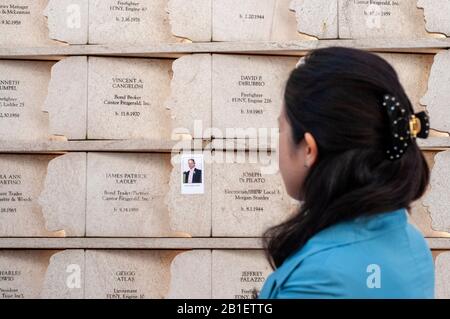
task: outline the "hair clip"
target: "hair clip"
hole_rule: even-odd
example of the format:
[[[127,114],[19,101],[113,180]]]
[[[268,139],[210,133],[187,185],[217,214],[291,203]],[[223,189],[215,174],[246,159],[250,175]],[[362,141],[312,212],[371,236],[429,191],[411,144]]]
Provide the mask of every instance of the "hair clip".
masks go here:
[[[397,98],[390,94],[385,94],[382,104],[387,113],[390,124],[390,138],[391,142],[386,151],[387,158],[391,160],[396,160],[402,157],[408,147],[417,137],[422,138],[427,138],[429,134],[430,123],[428,114],[424,111],[412,114],[410,114],[410,110],[401,105]]]
[[[419,137],[420,138],[427,138],[429,134],[430,123],[429,122],[429,117],[427,113],[423,111],[411,115],[410,124],[410,129],[412,137],[415,138]]]

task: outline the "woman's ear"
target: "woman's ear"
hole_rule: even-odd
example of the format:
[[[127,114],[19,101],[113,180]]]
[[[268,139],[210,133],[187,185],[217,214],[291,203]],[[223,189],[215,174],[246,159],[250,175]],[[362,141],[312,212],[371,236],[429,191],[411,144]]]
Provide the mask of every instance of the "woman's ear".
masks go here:
[[[305,144],[306,148],[305,153],[305,165],[309,167],[311,167],[315,162],[318,156],[318,149],[317,144],[313,136],[308,132],[307,131],[304,135]]]

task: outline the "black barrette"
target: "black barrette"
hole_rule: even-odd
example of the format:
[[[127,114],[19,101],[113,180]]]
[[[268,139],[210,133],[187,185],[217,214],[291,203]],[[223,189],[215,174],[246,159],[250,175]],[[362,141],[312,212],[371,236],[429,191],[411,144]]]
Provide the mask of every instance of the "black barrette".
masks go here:
[[[386,111],[389,119],[391,136],[390,137],[391,143],[386,150],[386,155],[389,160],[397,160],[405,153],[407,148],[417,137],[422,138],[427,138],[429,134],[430,123],[428,114],[424,111],[412,114],[406,107],[402,106],[396,97],[387,93],[383,99],[382,104]]]

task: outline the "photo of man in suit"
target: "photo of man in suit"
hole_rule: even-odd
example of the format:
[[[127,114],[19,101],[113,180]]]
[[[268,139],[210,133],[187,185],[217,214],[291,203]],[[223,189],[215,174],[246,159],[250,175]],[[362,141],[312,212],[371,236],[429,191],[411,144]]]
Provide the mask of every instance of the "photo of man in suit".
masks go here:
[[[186,184],[198,183],[202,183],[202,170],[196,168],[195,165],[195,160],[191,158],[191,159],[188,160],[188,164],[189,170],[186,171],[182,174],[184,175],[183,182]]]

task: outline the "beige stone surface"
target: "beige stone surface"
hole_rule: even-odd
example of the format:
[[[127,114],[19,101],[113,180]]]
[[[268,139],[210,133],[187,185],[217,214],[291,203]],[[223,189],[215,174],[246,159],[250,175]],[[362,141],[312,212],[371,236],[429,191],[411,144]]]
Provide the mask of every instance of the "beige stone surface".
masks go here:
[[[450,172],[450,151],[444,151],[436,154],[434,158],[434,165],[431,173],[430,186],[428,192],[424,195],[423,203],[427,208],[431,216],[432,222],[432,228],[437,231],[441,231],[450,232],[450,192],[449,188]]]
[[[181,195],[180,185],[181,174],[179,164],[172,169],[170,154],[108,153],[88,153],[87,161],[87,189],[86,230],[88,236],[162,237],[209,236],[211,232],[211,171],[208,165],[205,171],[205,194],[191,195]]]
[[[268,227],[281,223],[296,208],[296,203],[287,195],[279,172],[268,170],[275,164],[273,158],[269,165],[272,156],[277,157],[277,153],[264,155],[256,152],[250,152],[244,155],[234,155],[231,151],[221,152],[215,151],[215,161],[212,167],[212,229],[213,236],[236,237],[260,237]],[[219,159],[223,160],[219,163]]]
[[[0,299],[35,299],[40,297],[49,260],[54,251],[46,250],[0,250],[0,267],[1,271],[0,290]]]
[[[172,65],[173,75],[170,85],[170,95],[166,103],[166,107],[170,109],[171,115],[172,136],[177,133],[190,135],[196,138],[211,138],[206,129],[211,127],[212,80],[212,59],[210,54],[194,54],[192,55],[186,55],[175,60]]]
[[[170,222],[170,226],[172,230],[192,236],[203,236],[207,237],[211,235],[211,226],[212,220],[211,207],[212,167],[208,159],[208,155],[209,151],[204,151],[204,160],[202,172],[204,180],[204,194],[182,194],[181,187],[182,170],[181,169],[181,155],[177,153],[172,155],[171,161],[172,169],[170,174],[169,189],[164,199],[164,203],[169,208]]]
[[[50,38],[56,40],[65,42],[71,44],[88,44],[88,17],[89,13],[88,0],[49,0],[47,5],[43,13],[47,18],[48,29]]]
[[[170,111],[165,107],[165,103],[170,93],[170,87],[172,60],[156,59],[103,58],[97,57],[89,57],[88,129],[88,139],[131,139],[138,138],[161,139],[169,139],[171,134]]]
[[[47,91],[48,93],[44,104],[43,111],[48,113],[49,121],[49,133],[55,135],[61,135],[68,139],[86,139],[87,123],[87,119],[88,65],[86,56],[73,56],[65,58],[53,65],[51,72],[51,77]],[[77,81],[72,80],[77,78]]]
[[[0,247],[7,249],[16,249],[19,247],[22,249],[65,249],[69,248],[74,249],[155,249],[238,249],[258,249],[262,248],[262,242],[261,238],[250,237],[246,238],[240,237],[173,237],[141,237],[137,238],[129,237],[71,237],[57,238],[45,237],[41,238],[33,237],[23,237],[19,238],[9,237],[0,237]],[[450,248],[450,241],[443,238],[429,238],[430,247],[435,249]]]
[[[58,43],[49,39],[49,32],[47,26],[47,20],[43,13],[47,4],[48,0],[10,0],[0,2],[0,11],[2,22],[0,25],[0,47],[25,46],[37,46],[52,45]]]
[[[88,153],[87,176],[87,213],[86,224],[88,236],[129,236],[136,237],[169,236],[174,234],[170,229],[170,221],[167,207],[164,202],[164,197],[169,191],[170,163],[170,154],[164,154]]]
[[[167,298],[170,299],[183,299],[187,298],[192,299],[211,299],[212,294],[211,290],[212,286],[212,279],[211,275],[212,267],[212,254],[211,250],[193,250],[191,251],[187,251],[177,255],[172,262],[171,267],[171,276],[170,289]]]
[[[62,233],[47,231],[45,227],[45,221],[41,207],[38,202],[38,198],[44,187],[44,182],[47,171],[48,163],[56,156],[52,155],[32,155],[10,154],[2,154],[0,157],[0,236],[10,237],[33,236],[60,236]]]
[[[266,259],[262,250],[213,250],[212,255],[212,298],[217,299],[249,299],[253,298],[254,292],[259,293],[267,277],[272,271],[271,267]]]
[[[6,140],[10,139],[19,140],[33,140],[46,139],[48,136],[48,116],[41,109],[46,97],[48,84],[50,80],[50,71],[54,62],[30,61],[0,60],[0,72],[1,76],[0,83],[0,140]]]
[[[399,79],[412,103],[416,113],[425,109],[421,104],[421,98],[427,91],[427,80],[430,74],[430,70],[433,63],[433,55],[429,54],[413,54],[391,53],[381,53],[379,55],[388,61],[395,69],[399,77]]]
[[[45,177],[44,187],[38,198],[38,202],[42,209],[43,215],[46,222],[45,224],[47,231],[64,231],[66,236],[85,236],[86,208],[86,153],[80,152],[74,152],[59,156],[51,160],[48,164],[47,173]]]
[[[254,135],[259,128],[265,129],[278,128],[277,119],[281,108],[284,85],[290,71],[294,69],[298,59],[293,57],[281,57],[259,56],[233,55],[214,54],[212,63],[213,73],[212,77],[213,81],[212,125],[220,131],[215,133],[215,137],[246,137]]]
[[[424,199],[426,198],[426,194],[425,197],[421,200],[415,201],[412,205],[410,212],[410,222],[417,226],[422,233],[424,237],[435,238],[450,237],[450,233],[448,232],[435,230],[432,226],[432,220],[431,215],[429,211],[422,201]]]
[[[210,42],[212,38],[212,0],[168,0],[167,11],[169,14],[169,21],[171,26],[171,30],[174,35],[179,37],[186,38],[192,41],[201,42]]]
[[[50,133],[70,139],[85,139],[87,134],[89,139],[137,139],[168,140],[178,137],[177,133],[202,138],[210,138],[208,129],[211,125],[211,55],[207,54],[185,55],[177,60],[162,59],[110,58],[90,57],[87,63],[87,57],[68,57],[55,64],[52,69],[52,74],[43,110],[48,113],[49,119]],[[72,82],[73,77],[81,80]]]
[[[433,64],[431,69],[431,73],[428,80],[428,90],[421,100],[421,104],[425,105],[430,115],[430,124],[433,129],[445,132],[450,132],[450,119],[449,115],[450,107],[450,50],[444,50],[435,55]]]
[[[408,38],[406,39],[426,37],[428,34],[425,29],[425,25],[423,11],[417,8],[416,1],[407,0],[387,1],[382,1],[376,2],[365,0],[339,0],[339,38]]]
[[[121,44],[134,45],[161,42],[181,42],[183,39],[172,36],[167,9],[168,0],[155,0],[123,1],[119,2],[115,0],[89,0],[89,44]]]
[[[140,250],[127,251],[123,250],[86,250],[86,279],[85,298],[89,299],[93,298],[106,299],[137,299],[164,298],[168,293],[170,285],[170,266],[174,258],[183,251],[171,250],[156,250],[152,251]]]
[[[295,13],[289,10],[290,0],[213,0],[213,5],[212,22],[213,20],[212,35],[213,41],[270,41],[293,40],[308,40],[315,39],[310,36],[297,33]]]
[[[313,36],[319,39],[334,39],[338,38],[338,0],[293,0],[290,4],[289,9],[296,12],[297,28],[299,32]]]
[[[431,185],[429,184],[427,188],[426,192],[423,197],[413,202],[410,212],[410,221],[417,226],[422,233],[426,237],[442,237],[440,238],[450,237],[450,233],[448,232],[435,230],[432,226],[432,218],[429,209],[429,207],[424,204],[427,199],[428,194],[431,190]],[[440,151],[424,151],[423,154],[432,173],[435,163],[435,156]]]
[[[435,291],[435,295],[436,299],[450,299],[450,252],[442,252],[436,257],[435,264],[435,280],[436,284]]]
[[[46,299],[80,299],[84,298],[85,260],[85,251],[81,249],[71,249],[59,252],[55,252],[50,258],[48,267],[46,271],[42,291],[39,297]]]
[[[450,8],[450,0],[417,0],[417,6],[423,9],[425,18],[426,28],[427,31],[432,32],[442,33],[450,37],[450,14],[449,16]]]

